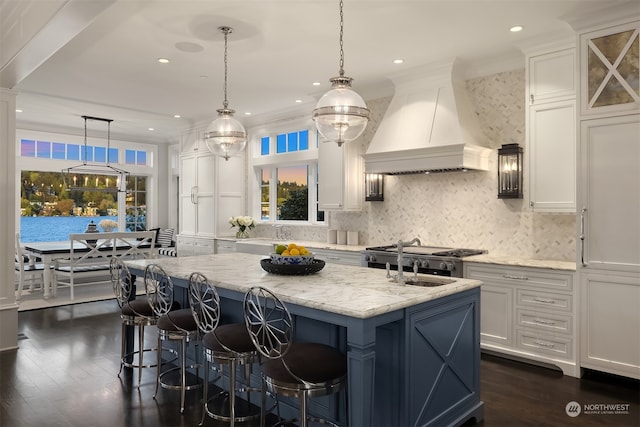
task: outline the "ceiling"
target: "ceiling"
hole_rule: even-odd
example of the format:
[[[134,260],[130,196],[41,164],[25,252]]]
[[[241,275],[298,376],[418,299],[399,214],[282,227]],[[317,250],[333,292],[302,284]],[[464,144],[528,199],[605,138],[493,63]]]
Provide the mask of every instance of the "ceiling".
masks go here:
[[[17,128],[59,130],[80,133],[83,127],[82,114],[112,119],[112,138],[136,141],[175,142],[182,130],[213,120],[223,101],[224,53],[223,35],[216,29],[224,24],[235,29],[229,37],[228,68],[228,101],[246,127],[277,115],[310,114],[319,96],[329,89],[329,78],[337,75],[339,67],[339,0],[176,0],[129,1],[125,0],[1,0],[0,84],[17,91]],[[539,40],[548,41],[573,34],[568,20],[616,5],[630,4],[628,0],[414,0],[410,1],[346,0],[344,7],[344,74],[354,78],[353,86],[366,100],[392,94],[390,75],[458,56],[468,67],[469,76],[524,67],[523,45]],[[525,30],[514,34],[508,30],[512,25],[523,25]],[[158,58],[169,58],[169,64],[158,63]],[[404,64],[393,64],[393,59],[404,59]]]

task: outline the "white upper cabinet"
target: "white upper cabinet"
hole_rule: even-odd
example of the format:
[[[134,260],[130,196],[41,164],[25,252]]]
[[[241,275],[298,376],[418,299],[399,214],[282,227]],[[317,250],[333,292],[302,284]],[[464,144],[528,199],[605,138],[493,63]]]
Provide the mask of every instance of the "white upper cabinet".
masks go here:
[[[243,215],[245,211],[245,201],[246,183],[245,162],[242,155],[231,157],[227,160],[220,157],[215,158],[217,162],[216,173],[216,236],[234,236],[238,228],[232,228],[229,222],[229,218],[233,216]]]
[[[318,169],[318,198],[320,210],[333,210],[358,211],[362,209],[364,180],[363,163],[361,146],[359,142],[344,143],[340,148],[335,142],[320,142],[319,146]]]
[[[580,36],[581,54],[581,67],[584,71],[585,77],[581,83],[581,115],[607,115],[631,113],[640,111],[640,76],[638,58],[640,54],[640,21],[635,21],[613,26],[585,33]]]
[[[184,155],[181,159],[180,196],[180,216],[179,221],[181,234],[214,238],[215,222],[213,217],[215,205],[214,198],[215,155],[203,153],[189,156]]]
[[[527,60],[527,148],[529,164],[529,192],[530,206],[534,212],[565,212],[574,213],[576,209],[576,71],[576,52],[574,47],[564,48],[551,49],[544,53],[537,52],[529,56]]]
[[[198,135],[203,135],[204,128],[190,130],[182,136],[182,153],[180,157],[180,183],[179,232],[183,237],[198,238],[205,238],[207,246],[214,237],[235,235],[235,230],[231,228],[228,220],[230,216],[243,215],[245,211],[246,171],[244,153],[226,160],[210,153]]]
[[[529,112],[529,136],[530,196],[530,203],[533,210],[537,212],[576,212],[576,100],[565,100],[530,106]]]
[[[201,151],[207,151],[206,145],[204,141],[204,129],[191,129],[183,134],[181,138],[180,148],[182,153],[191,153]]]
[[[528,69],[529,97],[528,95],[529,104],[536,104],[542,102],[548,102],[552,100],[569,99],[575,99],[576,91],[576,78],[575,74],[576,66],[575,48],[569,48],[532,56],[528,57]]]

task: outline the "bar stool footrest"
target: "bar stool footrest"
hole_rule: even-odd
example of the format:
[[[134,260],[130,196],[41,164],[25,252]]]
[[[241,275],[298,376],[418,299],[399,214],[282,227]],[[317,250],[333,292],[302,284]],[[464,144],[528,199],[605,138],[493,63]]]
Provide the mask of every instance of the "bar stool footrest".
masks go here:
[[[166,370],[161,373],[159,379],[159,383],[163,389],[177,390],[181,390],[181,373],[179,367],[173,367]],[[187,371],[186,376],[186,383],[184,389],[187,390],[192,390],[200,388],[201,386],[198,376],[192,373]]]
[[[139,360],[139,350],[135,350],[124,355],[121,361],[122,366],[126,368],[150,368],[157,367],[157,356],[147,360],[150,360],[154,362],[151,364],[145,364],[140,367]],[[143,350],[144,353],[157,352],[157,348],[148,348]],[[129,359],[132,362],[128,362]]]
[[[205,405],[205,410],[208,416],[219,421],[229,422],[231,421],[229,399],[229,392],[225,391],[221,391],[208,399]],[[261,410],[260,406],[254,404],[236,396],[235,401],[235,422],[242,422],[252,420],[259,419]]]

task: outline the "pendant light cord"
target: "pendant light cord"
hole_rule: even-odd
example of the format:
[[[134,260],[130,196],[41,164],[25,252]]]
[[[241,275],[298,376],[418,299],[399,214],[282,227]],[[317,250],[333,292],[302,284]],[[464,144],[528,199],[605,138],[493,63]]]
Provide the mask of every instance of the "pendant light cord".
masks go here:
[[[227,41],[228,35],[231,31],[231,28],[227,27],[220,27],[220,31],[222,31],[224,35],[224,95],[223,108],[226,109],[228,108],[227,90],[228,68],[228,43]]]
[[[339,74],[340,78],[344,76],[344,62],[343,39],[343,23],[344,19],[343,12],[343,0],[340,0],[339,4],[340,14],[340,28],[339,39],[340,53]]]
[[[84,122],[84,150],[83,165],[86,165],[87,161],[87,116],[83,116]]]
[[[110,167],[109,151],[110,153],[110,125],[113,120],[109,119],[96,117],[83,115],[82,117],[84,121],[84,152],[83,165],[87,164],[88,153],[87,138],[88,140],[87,131],[87,121],[92,120],[106,122],[107,124],[107,142],[106,165]]]

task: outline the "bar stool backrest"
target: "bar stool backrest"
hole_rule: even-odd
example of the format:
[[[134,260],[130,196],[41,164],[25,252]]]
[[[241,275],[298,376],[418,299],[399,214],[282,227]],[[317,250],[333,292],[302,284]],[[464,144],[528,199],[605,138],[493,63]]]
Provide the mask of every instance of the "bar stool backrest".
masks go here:
[[[149,264],[145,269],[144,279],[146,296],[155,315],[159,317],[169,313],[173,305],[173,283],[171,279],[159,265],[155,264]]]
[[[294,335],[292,318],[284,303],[273,293],[264,287],[252,287],[245,295],[243,306],[245,323],[250,336],[259,353],[263,356],[270,359],[282,358],[288,351]]]
[[[212,332],[218,324],[220,319],[220,298],[215,288],[204,274],[197,272],[193,272],[189,278],[189,292],[188,294],[190,306],[195,320],[198,327],[202,333]]]
[[[132,284],[131,275],[125,264],[117,257],[112,257],[110,263],[110,272],[112,287],[118,304],[121,309],[128,303],[132,290]]]

